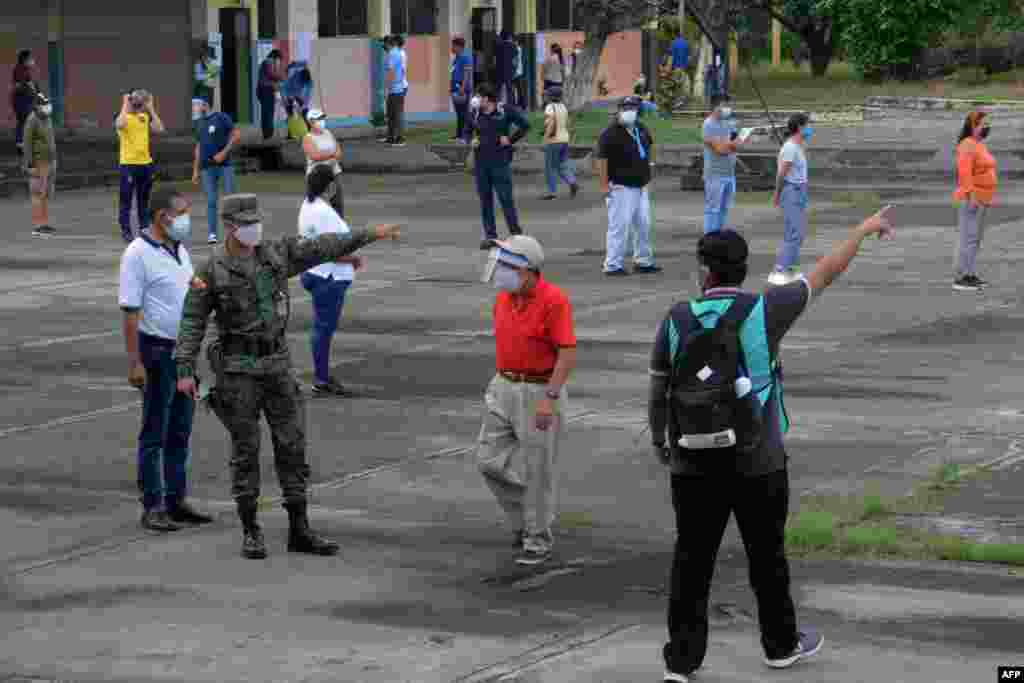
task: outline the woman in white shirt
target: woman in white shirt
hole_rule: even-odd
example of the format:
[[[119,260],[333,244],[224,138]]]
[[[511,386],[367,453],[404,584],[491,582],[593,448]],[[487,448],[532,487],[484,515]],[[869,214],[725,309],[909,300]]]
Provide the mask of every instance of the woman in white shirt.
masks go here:
[[[342,154],[341,147],[332,132],[325,126],[326,116],[322,110],[316,109],[311,109],[306,116],[309,126],[309,132],[303,139],[303,148],[307,162],[306,173],[308,177],[314,168],[321,165],[325,165],[333,170],[337,179],[337,191],[329,203],[336,210],[339,216],[344,217],[344,207],[342,187],[340,177],[342,172],[340,161]]]
[[[346,256],[335,262],[318,266],[303,273],[300,279],[303,286],[313,297],[313,325],[311,333],[311,345],[315,376],[312,390],[314,395],[350,395],[339,382],[330,376],[330,350],[332,339],[337,329],[346,293],[354,278],[354,272],[362,267],[362,259],[358,256]],[[326,165],[318,165],[312,169],[307,178],[307,196],[301,207],[298,222],[299,236],[312,238],[331,233],[346,234],[350,232],[348,225],[329,203],[335,193],[340,192],[333,169]]]
[[[544,95],[547,103],[545,107],[544,143],[545,157],[545,173],[548,191],[542,198],[546,200],[556,199],[557,181],[559,177],[570,187],[571,196],[575,197],[579,189],[568,153],[570,140],[568,110],[562,102],[562,88],[555,86],[548,89]]]
[[[799,276],[800,250],[807,231],[808,183],[808,165],[805,149],[813,134],[807,114],[795,114],[790,119],[787,126],[788,138],[779,153],[777,182],[773,198],[774,207],[782,209],[785,227],[783,240],[778,250],[775,267],[768,279],[769,284],[776,285],[786,284]]]

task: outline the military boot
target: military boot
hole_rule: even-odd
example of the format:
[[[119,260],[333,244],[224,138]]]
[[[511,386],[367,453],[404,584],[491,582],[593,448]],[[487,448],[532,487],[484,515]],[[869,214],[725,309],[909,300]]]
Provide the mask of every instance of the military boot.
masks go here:
[[[339,545],[314,533],[309,527],[307,512],[307,503],[303,501],[285,503],[284,507],[288,513],[290,526],[288,540],[288,551],[293,552],[327,556],[336,555],[339,551]]]
[[[256,522],[257,514],[257,500],[247,499],[238,499],[238,513],[243,526],[243,541],[241,555],[248,559],[265,559],[268,555],[260,525]]]

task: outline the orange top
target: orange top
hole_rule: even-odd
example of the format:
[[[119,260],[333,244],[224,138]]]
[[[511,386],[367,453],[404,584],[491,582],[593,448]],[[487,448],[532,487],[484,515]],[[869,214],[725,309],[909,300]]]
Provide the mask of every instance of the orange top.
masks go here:
[[[540,375],[551,373],[557,361],[558,349],[576,346],[571,306],[564,292],[556,286],[538,277],[536,285],[528,293],[515,297],[505,290],[499,293],[494,304],[494,328],[496,344],[496,363],[498,370],[509,372]]]
[[[970,137],[964,139],[958,146],[956,151],[957,163],[957,188],[953,195],[955,199],[962,200],[972,198],[984,205],[991,205],[997,188],[997,168],[995,159],[984,144]]]

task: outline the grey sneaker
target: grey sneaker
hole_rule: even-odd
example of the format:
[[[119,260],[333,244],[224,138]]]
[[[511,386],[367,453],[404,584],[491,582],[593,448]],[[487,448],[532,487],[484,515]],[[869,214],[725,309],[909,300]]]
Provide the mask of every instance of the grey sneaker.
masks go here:
[[[36,227],[33,231],[32,234],[37,237],[46,238],[52,237],[56,234],[56,230],[52,227],[48,225],[45,225]]]
[[[769,667],[779,669],[788,668],[803,659],[809,658],[819,652],[824,642],[824,637],[820,634],[810,631],[798,631],[798,644],[791,654],[785,657],[775,659],[765,658],[765,662]]]
[[[208,244],[213,245],[217,244],[218,243],[218,239],[217,235],[212,235],[212,234],[208,236]]]
[[[552,553],[550,549],[529,548],[523,550],[515,560],[516,564],[527,566],[532,566],[541,564],[551,558]]]
[[[184,527],[172,521],[165,512],[158,510],[145,510],[141,518],[140,523],[143,528],[153,531],[166,532],[179,530]]]
[[[952,287],[956,291],[969,291],[977,292],[983,288],[968,276],[964,276],[954,280]]]
[[[354,395],[339,382],[331,377],[327,383],[315,383],[312,387],[312,392],[314,396],[335,396],[344,397]]]

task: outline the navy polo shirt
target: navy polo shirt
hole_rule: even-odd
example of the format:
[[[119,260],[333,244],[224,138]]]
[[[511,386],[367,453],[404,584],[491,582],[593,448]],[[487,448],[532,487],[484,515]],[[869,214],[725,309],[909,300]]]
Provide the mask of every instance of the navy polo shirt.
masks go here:
[[[230,155],[221,165],[214,162],[212,158],[226,146],[234,129],[234,124],[230,116],[222,112],[214,112],[196,121],[200,154],[199,159],[201,168],[227,166],[231,164]]]

